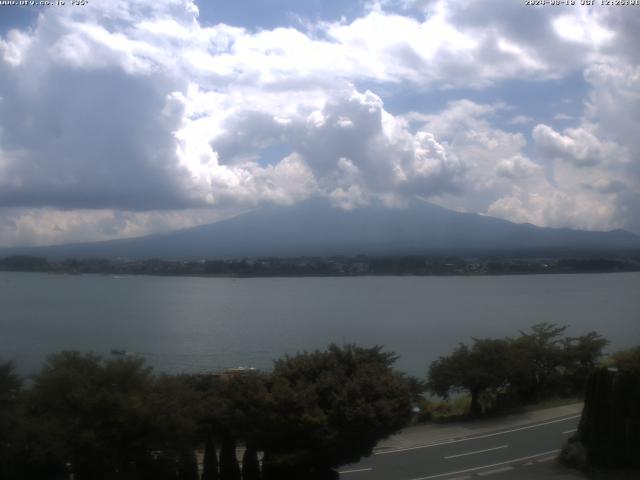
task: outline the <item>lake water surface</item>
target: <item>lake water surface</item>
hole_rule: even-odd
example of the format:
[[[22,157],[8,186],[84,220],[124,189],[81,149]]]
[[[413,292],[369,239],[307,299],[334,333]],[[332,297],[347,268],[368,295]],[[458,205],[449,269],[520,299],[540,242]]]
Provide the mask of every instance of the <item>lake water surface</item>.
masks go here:
[[[23,374],[37,371],[48,354],[68,348],[108,355],[114,347],[141,354],[154,368],[171,372],[208,370],[242,365],[268,369],[275,357],[307,349],[323,348],[331,342],[353,342],[366,346],[380,344],[400,355],[397,368],[423,377],[430,362],[473,337],[499,337],[513,335],[537,322],[544,321],[570,325],[569,334],[578,335],[595,329],[611,341],[610,350],[640,344],[640,273],[608,274],[459,277],[211,278],[83,275],[79,276],[0,272],[0,360],[14,359]]]

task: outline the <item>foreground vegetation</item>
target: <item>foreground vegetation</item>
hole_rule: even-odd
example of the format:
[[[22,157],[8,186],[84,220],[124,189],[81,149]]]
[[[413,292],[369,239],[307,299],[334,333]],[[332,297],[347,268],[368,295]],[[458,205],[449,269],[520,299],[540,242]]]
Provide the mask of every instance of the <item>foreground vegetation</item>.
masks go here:
[[[585,405],[577,433],[571,438],[561,454],[561,460],[567,465],[584,469],[596,467],[619,467],[640,468],[640,346],[627,350],[618,352],[610,357],[605,364],[591,373],[586,386]]]
[[[270,374],[252,371],[178,375],[155,374],[141,359],[127,356],[106,360],[91,354],[64,352],[51,356],[40,373],[28,382],[17,374],[12,363],[0,364],[0,479],[67,479],[71,473],[76,480],[233,480],[337,479],[336,468],[370,454],[376,443],[404,427],[412,418],[412,407],[417,404],[423,407],[417,418],[422,421],[491,415],[560,398],[579,398],[588,384],[585,413],[570,458],[578,448],[585,460],[610,464],[640,459],[640,349],[613,355],[602,368],[602,351],[608,342],[594,331],[578,337],[565,336],[566,327],[542,322],[513,338],[473,340],[470,345],[460,344],[452,353],[433,362],[424,383],[393,370],[395,356],[378,347],[330,346],[327,350],[288,356],[276,361]],[[421,395],[427,390],[442,401]],[[235,452],[244,452],[240,463]]]
[[[584,409],[577,432],[562,451],[561,460],[567,465],[583,469],[598,468],[640,468],[640,346],[602,358],[603,348],[609,343],[594,331],[578,337],[564,337],[565,327],[542,322],[515,338],[493,339],[474,339],[471,345],[460,344],[450,355],[441,358],[430,365],[427,385],[431,392],[445,398],[454,397],[448,402],[427,402],[419,417],[423,420],[459,418],[463,415],[474,417],[508,411],[516,407],[541,404],[562,399],[584,398]]]
[[[30,386],[26,387],[10,363],[0,367],[0,479],[11,480],[67,478],[72,472],[75,479],[234,480],[306,478],[338,478],[333,468],[368,455],[378,441],[402,428],[410,419],[415,383],[391,368],[395,357],[377,347],[368,349],[351,346],[332,346],[326,351],[302,354],[277,360],[270,374],[226,375],[156,375],[137,358],[103,360],[93,355],[65,352],[52,356]],[[236,458],[236,447],[240,442],[245,448],[242,472]],[[203,472],[199,477],[196,450],[203,450]],[[261,469],[258,454],[262,456]]]
[[[493,339],[474,339],[471,345],[461,344],[449,355],[438,359],[430,365],[427,386],[433,394],[446,398],[463,393],[469,393],[469,414],[474,417],[506,410],[518,406],[531,404],[558,397],[569,398],[582,395],[587,377],[597,364],[608,341],[595,332],[576,337],[564,336],[567,327],[541,322],[515,338]]]

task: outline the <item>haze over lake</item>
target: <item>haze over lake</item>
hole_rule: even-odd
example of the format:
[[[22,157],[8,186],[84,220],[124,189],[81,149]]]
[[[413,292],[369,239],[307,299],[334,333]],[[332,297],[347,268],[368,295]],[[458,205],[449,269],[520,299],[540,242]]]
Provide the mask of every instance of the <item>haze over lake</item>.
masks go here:
[[[207,278],[85,275],[79,276],[0,272],[0,360],[14,359],[23,374],[37,371],[47,355],[67,348],[107,355],[116,347],[139,354],[155,368],[171,372],[208,370],[242,365],[268,369],[276,357],[307,349],[324,348],[329,342],[353,342],[366,346],[380,344],[400,355],[397,368],[423,377],[429,362],[473,337],[498,337],[512,335],[540,321],[571,325],[568,335],[580,335],[594,329],[611,341],[608,351],[640,343],[640,273],[471,277],[239,278]]]

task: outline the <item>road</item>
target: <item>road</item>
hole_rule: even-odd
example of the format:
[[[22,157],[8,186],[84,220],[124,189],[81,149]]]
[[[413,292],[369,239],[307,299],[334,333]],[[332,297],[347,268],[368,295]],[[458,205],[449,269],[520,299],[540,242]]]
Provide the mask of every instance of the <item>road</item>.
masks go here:
[[[379,451],[357,463],[341,468],[339,477],[344,480],[461,480],[466,478],[496,475],[501,478],[519,478],[518,469],[528,466],[532,466],[553,460],[566,440],[576,429],[580,415],[570,415],[530,424],[480,434],[461,438],[456,438],[425,445]]]

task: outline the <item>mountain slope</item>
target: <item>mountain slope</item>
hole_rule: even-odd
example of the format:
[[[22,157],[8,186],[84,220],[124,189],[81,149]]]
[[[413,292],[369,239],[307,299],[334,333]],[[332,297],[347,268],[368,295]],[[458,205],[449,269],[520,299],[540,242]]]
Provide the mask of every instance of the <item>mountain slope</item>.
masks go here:
[[[379,207],[367,207],[348,211],[332,208],[324,201],[310,201],[291,207],[274,207],[258,210],[219,222],[160,235],[113,241],[0,251],[0,257],[17,253],[25,253],[53,258],[81,257],[189,259],[227,257],[322,255],[391,254],[422,253],[435,250],[481,250],[558,248],[571,249],[599,249],[640,248],[640,237],[626,231],[596,232],[562,229],[543,228],[528,224],[516,224],[492,217],[456,212],[423,202],[416,202],[405,209],[390,209]]]

